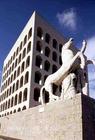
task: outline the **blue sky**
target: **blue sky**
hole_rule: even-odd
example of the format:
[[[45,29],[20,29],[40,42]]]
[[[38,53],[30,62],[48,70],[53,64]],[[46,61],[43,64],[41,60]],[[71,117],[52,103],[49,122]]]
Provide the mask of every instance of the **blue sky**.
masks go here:
[[[86,39],[88,43],[88,47],[86,53],[89,58],[95,58],[95,1],[93,0],[44,0],[13,0],[0,0],[0,65],[0,74],[1,74],[3,62],[4,59],[15,42],[28,20],[32,14],[35,9],[40,15],[41,15],[62,34],[66,37],[73,37],[75,40],[75,45],[80,48],[83,39]],[[95,87],[94,82],[95,84],[93,70],[94,72],[94,67],[91,66],[89,69],[90,73],[90,82],[91,96],[95,98],[94,91]]]

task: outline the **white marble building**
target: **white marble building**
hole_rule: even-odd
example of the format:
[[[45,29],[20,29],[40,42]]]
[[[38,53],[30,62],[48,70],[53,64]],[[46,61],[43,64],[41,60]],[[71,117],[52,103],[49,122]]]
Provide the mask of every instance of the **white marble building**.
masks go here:
[[[35,12],[34,12],[30,19],[23,30],[12,48],[7,56],[4,61],[2,76],[1,88],[0,101],[0,117],[4,116],[21,111],[25,109],[39,105],[38,99],[39,100],[40,89],[44,82],[46,78],[49,74],[54,72],[60,67],[61,63],[61,56],[60,51],[61,53],[61,48],[65,41],[64,40],[63,36],[62,36],[50,25],[41,17]],[[59,88],[55,89],[57,90],[54,92],[59,92]]]

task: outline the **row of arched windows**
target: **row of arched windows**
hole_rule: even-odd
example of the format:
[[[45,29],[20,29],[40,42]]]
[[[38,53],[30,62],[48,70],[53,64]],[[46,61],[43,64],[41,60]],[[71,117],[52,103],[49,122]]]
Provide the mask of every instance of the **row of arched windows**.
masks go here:
[[[45,42],[49,44],[51,40],[51,37],[49,33],[46,33],[45,36],[43,35],[43,29],[40,27],[37,28],[37,35],[40,39],[43,39],[44,38],[45,39]],[[59,52],[61,52],[61,49],[62,49],[62,44],[59,44],[59,46],[58,46],[58,43],[56,39],[54,39],[52,40],[52,46],[53,48],[58,49],[59,48]],[[43,36],[44,36],[44,37]]]
[[[19,64],[28,53],[30,52],[31,48],[31,42],[29,42],[27,48],[24,48],[22,53],[19,54],[18,58],[16,58],[16,59],[9,68],[6,72],[7,73],[3,74],[2,83],[12,72]]]
[[[29,74],[28,70],[25,74],[25,78],[24,76],[20,76],[22,77],[14,83],[13,84],[13,85],[8,88],[0,97],[0,101],[2,101],[6,98],[12,94],[16,91],[23,86],[28,83],[29,79]]]
[[[31,27],[29,31],[27,36],[26,34],[22,43],[21,41],[19,48],[18,46],[16,50],[13,54],[13,56],[11,56],[11,57],[7,64],[6,65],[5,67],[4,65],[3,74],[5,72],[15,59],[22,49],[23,46],[25,45],[32,35],[32,29]]]
[[[29,55],[26,59],[26,63],[24,60],[21,65],[21,66],[18,67],[17,70],[15,70],[13,74],[11,74],[9,78],[8,77],[8,81],[7,79],[2,86],[1,91],[2,91],[6,88],[8,87],[6,86],[9,86],[21,73],[25,71],[23,70],[27,70],[25,69],[28,68],[30,64],[30,57]]]
[[[1,115],[0,116],[1,117],[5,116],[18,112],[22,111],[26,109],[26,108],[25,104],[22,108],[20,106],[18,109],[14,109],[14,110]]]
[[[1,112],[10,108],[25,101],[27,100],[28,91],[26,87],[23,92],[21,90],[17,96],[17,94],[13,97],[7,101],[0,105],[0,112]]]
[[[38,52],[42,52],[43,48],[42,49],[42,44],[39,40],[38,42],[37,40],[36,49]],[[58,55],[56,51],[53,51],[52,54],[52,60],[56,62],[58,62]],[[51,51],[49,47],[47,45],[45,48],[45,56],[50,57]],[[61,66],[61,56],[59,56],[59,63]]]
[[[43,61],[41,56],[37,55],[35,61],[35,65],[40,68],[42,69],[42,60]],[[44,68],[43,68],[45,71],[49,71],[51,66],[51,63],[47,60],[45,60],[44,63]],[[53,73],[57,70],[57,66],[55,65],[56,64],[52,65],[52,73]],[[61,59],[61,57],[59,57],[59,64],[61,65],[62,64]]]

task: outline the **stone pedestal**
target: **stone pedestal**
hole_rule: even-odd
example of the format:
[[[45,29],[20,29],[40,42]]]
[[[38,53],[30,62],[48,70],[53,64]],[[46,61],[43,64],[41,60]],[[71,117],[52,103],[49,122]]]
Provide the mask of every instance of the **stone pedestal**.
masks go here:
[[[79,94],[74,97],[74,98],[64,101],[59,101],[49,104],[48,104],[44,107],[44,111],[42,110],[44,112],[39,112],[39,108],[41,108],[41,106],[36,107],[29,109],[25,111],[14,114],[1,118],[0,119],[0,140],[47,140],[95,140],[95,100],[88,97],[84,95]]]

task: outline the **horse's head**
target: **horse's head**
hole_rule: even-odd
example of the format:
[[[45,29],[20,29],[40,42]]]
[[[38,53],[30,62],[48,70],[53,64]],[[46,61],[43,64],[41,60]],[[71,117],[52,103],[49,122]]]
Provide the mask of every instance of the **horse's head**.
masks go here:
[[[68,41],[68,42],[65,43],[62,48],[62,49],[66,50],[64,49],[69,49],[70,48],[72,44],[74,39],[72,38],[71,37]]]

